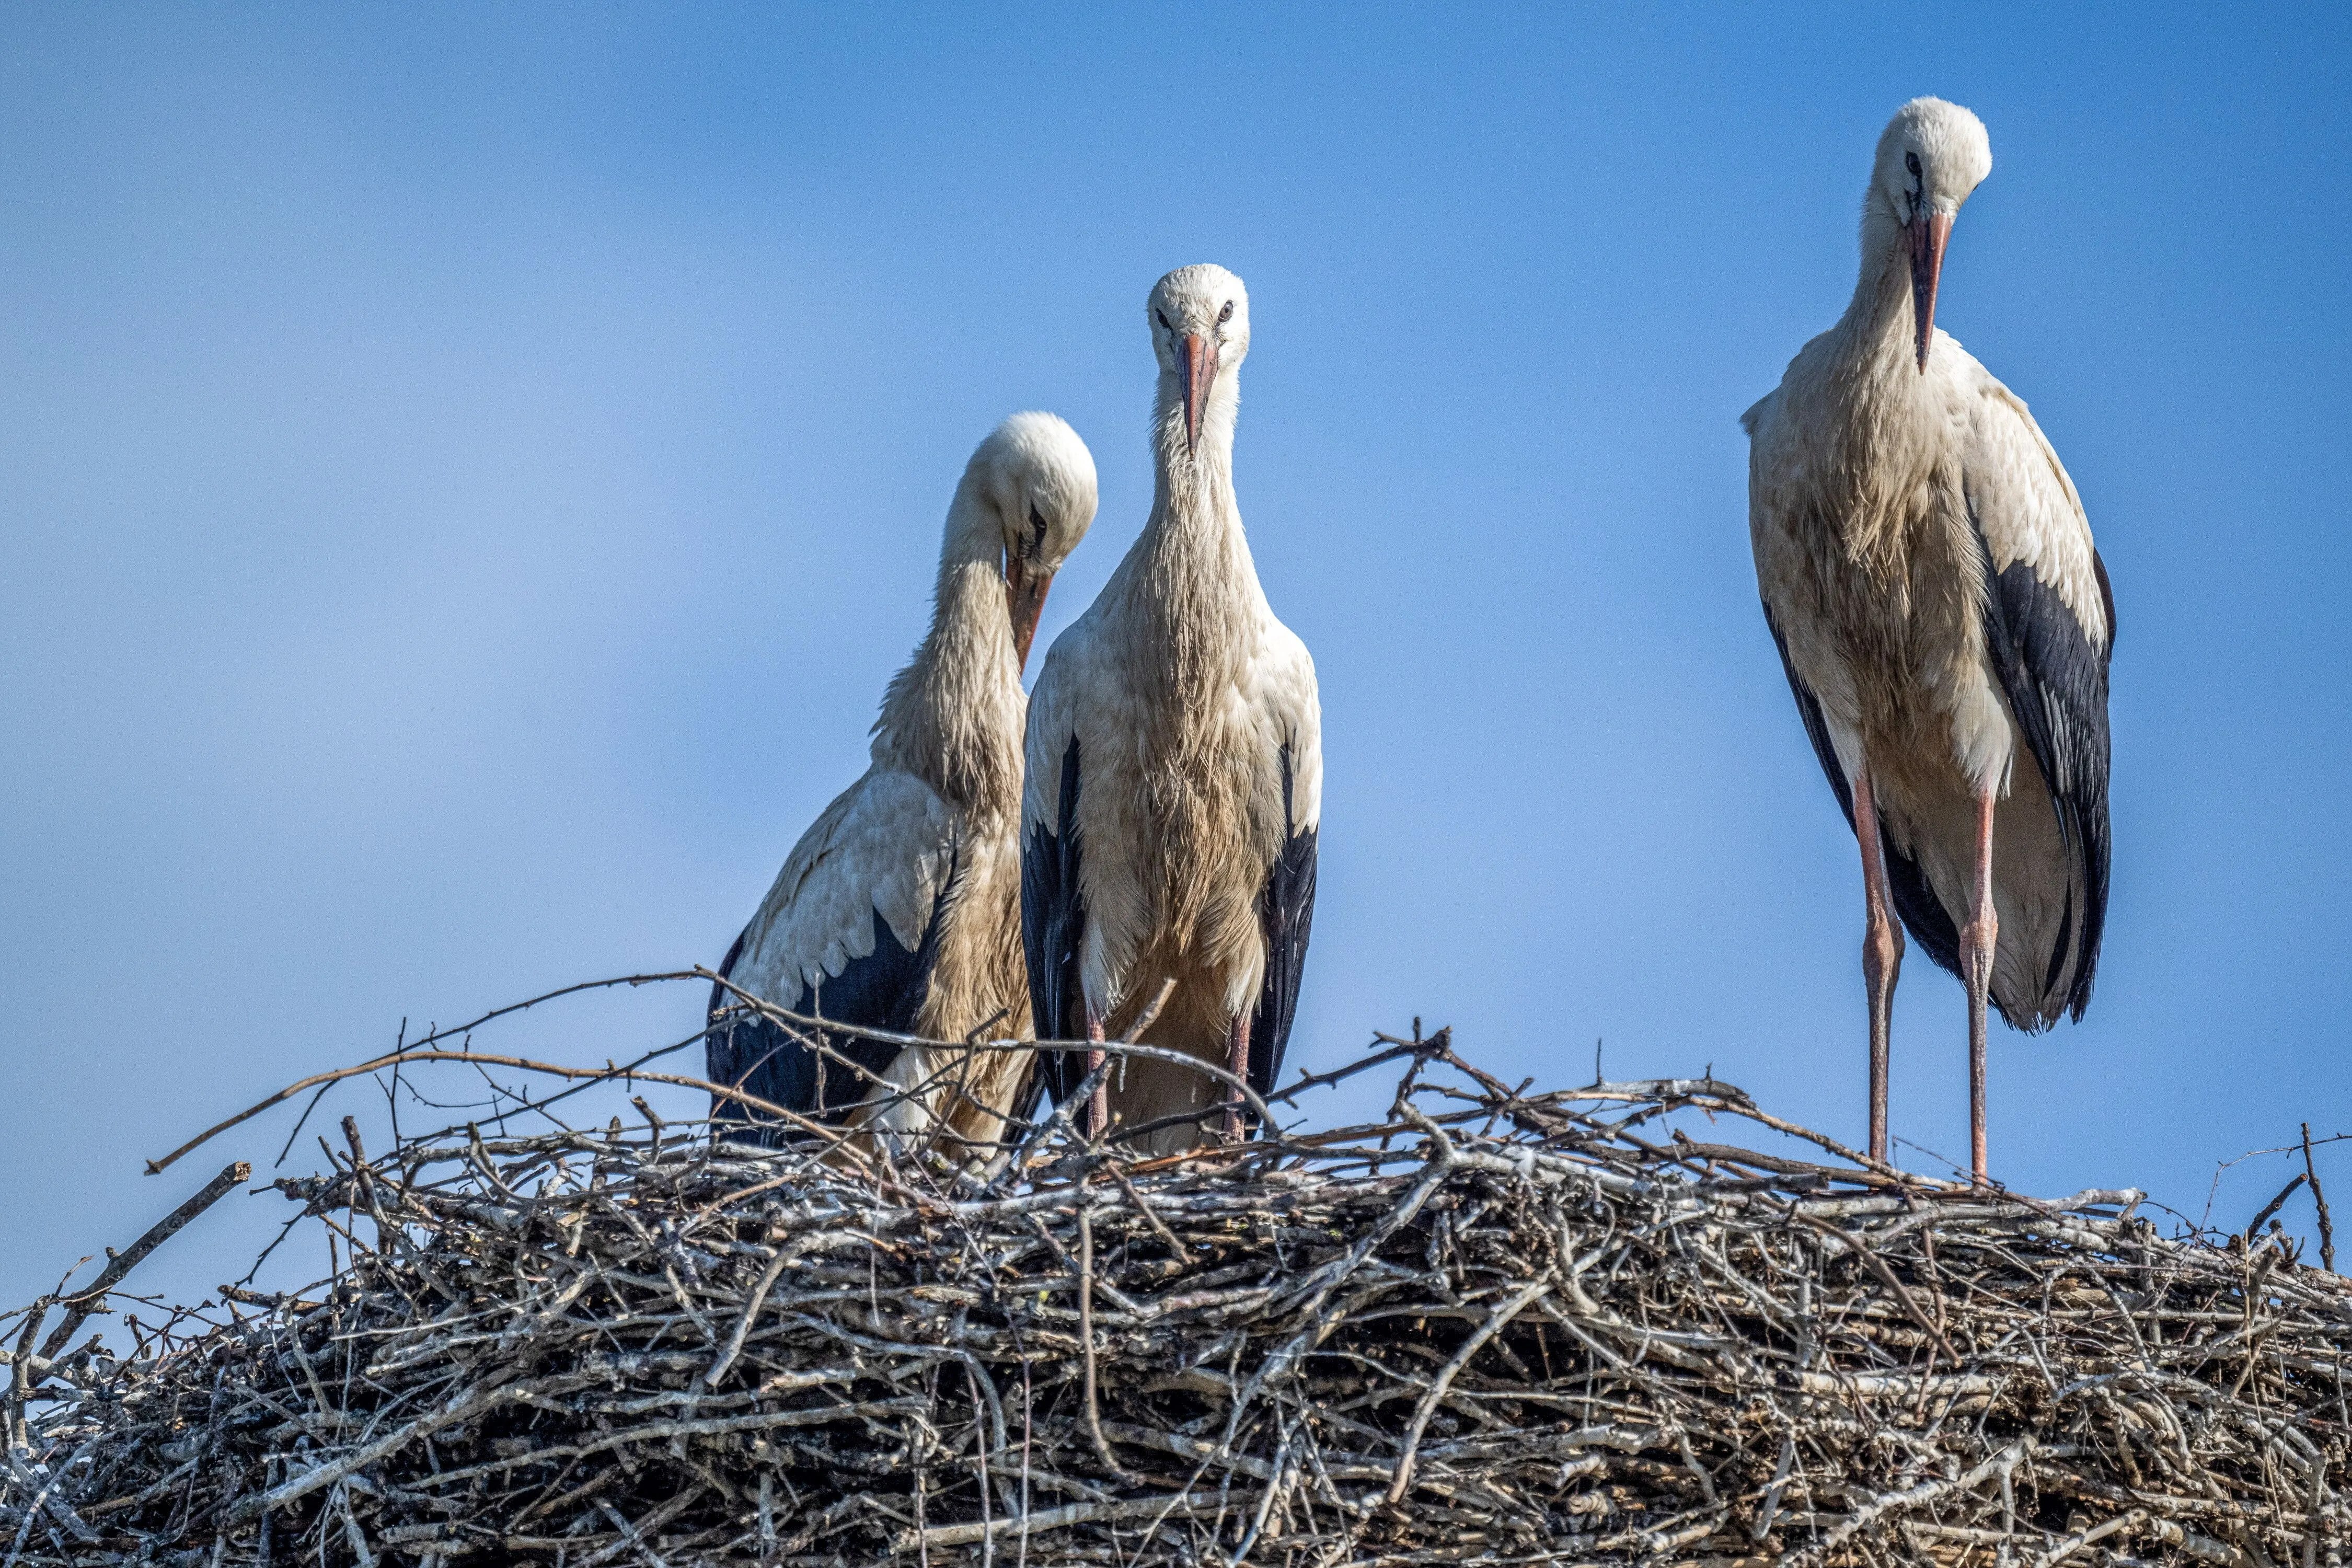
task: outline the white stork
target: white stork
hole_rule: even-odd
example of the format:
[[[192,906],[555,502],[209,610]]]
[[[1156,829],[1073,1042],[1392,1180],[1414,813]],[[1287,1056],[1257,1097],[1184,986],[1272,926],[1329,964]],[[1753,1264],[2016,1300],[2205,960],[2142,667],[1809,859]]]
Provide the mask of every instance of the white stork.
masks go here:
[[[1933,322],[1939,272],[1956,213],[1991,168],[1988,136],[1972,112],[1925,97],[1903,106],[1882,135],[1862,216],[1860,281],[1843,318],[1800,351],[1777,390],[1748,410],[1751,533],[1763,605],[1812,746],[1860,841],[1865,882],[1864,970],[1870,1017],[1870,1152],[1885,1159],[1888,1018],[1904,943],[1895,918],[1969,991],[1972,1170],[1986,1181],[1985,1060],[1988,1000],[2013,1027],[2036,1032],[2089,1003],[2109,889],[2107,671],[2116,624],[2111,593],[2075,488],[2024,404]]]
[[[945,521],[931,626],[908,664],[892,679],[872,731],[871,767],[807,829],[718,972],[754,996],[798,1013],[947,1042],[989,1027],[1025,1035],[1029,1008],[1020,939],[1018,817],[1024,707],[1020,678],[1053,575],[1087,531],[1097,510],[1097,475],[1089,451],[1067,424],[1048,413],[1022,413],[1006,419],[972,454]],[[857,1067],[823,1058],[765,1018],[728,1016],[729,992],[713,986],[708,1077],[814,1119],[870,1121],[893,1133],[918,1134],[943,1121],[965,1138],[992,1138],[1028,1068],[1013,1053],[965,1053],[965,1071],[941,1055],[829,1032],[825,1043]],[[744,1121],[734,1101],[719,1101],[714,1120]],[[885,1098],[894,1102],[878,1114],[858,1108]]]
[[[1292,1022],[1312,916],[1321,776],[1318,688],[1308,650],[1272,613],[1254,569],[1233,487],[1239,368],[1250,343],[1248,300],[1241,279],[1216,265],[1171,271],[1152,289],[1146,313],[1159,367],[1152,434],[1156,469],[1153,507],[1141,534],[1092,606],[1052,645],[1030,703],[1024,804],[1023,927],[1039,1038],[1104,1040],[1124,1033],[1171,980],[1174,988],[1142,1040],[1222,1065],[1263,1092],[1276,1082]],[[1139,1058],[1118,1068],[1095,1114],[1118,1116],[1145,1152],[1190,1149],[1228,1092],[1213,1079],[1171,1064]],[[1043,1080],[1059,1100],[1085,1077],[1086,1055],[1040,1052]]]

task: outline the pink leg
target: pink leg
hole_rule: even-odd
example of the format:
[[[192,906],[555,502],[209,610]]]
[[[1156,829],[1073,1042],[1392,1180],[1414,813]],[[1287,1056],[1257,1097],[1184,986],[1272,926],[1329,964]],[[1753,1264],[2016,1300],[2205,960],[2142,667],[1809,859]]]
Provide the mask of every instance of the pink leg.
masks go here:
[[[1979,1186],[1988,1183],[1987,1121],[1986,1107],[1989,991],[1996,951],[1999,924],[1992,894],[1992,851],[1996,798],[1990,790],[1977,799],[1975,872],[1970,919],[1960,933],[1960,958],[1969,999],[1971,1152],[1974,1180]]]
[[[1099,1139],[1108,1129],[1108,1079],[1097,1085],[1092,1094],[1089,1110],[1090,1137]],[[1086,1020],[1087,1039],[1090,1042],[1102,1043],[1107,1037],[1103,1021],[1089,1007]],[[1087,1052],[1087,1069],[1089,1076],[1103,1066],[1107,1054],[1104,1050],[1095,1049]]]
[[[1248,1082],[1248,1071],[1252,1015],[1246,1010],[1237,1015],[1229,1027],[1229,1049],[1228,1070],[1238,1079]],[[1230,1138],[1238,1142],[1243,1135],[1242,1110],[1243,1100],[1237,1089],[1228,1093],[1224,1127]]]
[[[1855,826],[1863,858],[1865,879],[1866,931],[1862,953],[1869,1012],[1869,1152],[1873,1160],[1889,1161],[1888,1090],[1892,999],[1906,943],[1899,924],[1893,915],[1873,780],[1866,765],[1857,771],[1853,788]]]

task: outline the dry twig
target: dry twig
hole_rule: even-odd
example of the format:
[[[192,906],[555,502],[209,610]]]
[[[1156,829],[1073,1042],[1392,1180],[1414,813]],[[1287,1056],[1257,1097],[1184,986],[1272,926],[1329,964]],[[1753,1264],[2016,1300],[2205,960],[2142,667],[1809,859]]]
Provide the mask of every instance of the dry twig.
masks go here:
[[[238,1291],[110,1356],[13,1329],[12,1387],[35,1406],[0,1481],[0,1538],[24,1564],[603,1563],[1283,1564],[1295,1568],[1451,1563],[2323,1563],[2343,1557],[2352,1306],[2338,1280],[2265,1247],[2259,1260],[2126,1217],[2137,1194],[2092,1191],[2054,1205],[1905,1175],[1770,1117],[1712,1078],[1531,1093],[1475,1070],[1440,1037],[1383,1042],[1366,1061],[1405,1064],[1393,1111],[1374,1123],[1304,1134],[1276,1129],[1250,1144],[1129,1165],[1068,1120],[1011,1130],[1020,1153],[978,1172],[903,1152],[860,1164],[821,1128],[775,1151],[718,1142],[673,1121],[490,1138],[468,1124],[275,1184],[348,1251],[337,1275],[288,1297]],[[1826,1163],[1672,1132],[1686,1110],[1796,1132]],[[499,1060],[425,1041],[401,1066]]]

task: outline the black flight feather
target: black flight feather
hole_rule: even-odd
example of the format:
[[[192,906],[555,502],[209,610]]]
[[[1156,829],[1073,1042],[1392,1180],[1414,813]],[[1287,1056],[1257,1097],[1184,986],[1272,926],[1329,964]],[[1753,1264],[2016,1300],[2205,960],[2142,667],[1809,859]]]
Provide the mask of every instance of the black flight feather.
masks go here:
[[[1080,750],[1074,734],[1063,759],[1055,819],[1062,830],[1058,836],[1048,832],[1042,821],[1031,830],[1021,859],[1023,936],[1036,1037],[1041,1040],[1074,1040],[1085,1035],[1085,1005],[1078,963],[1086,917],[1079,880],[1082,847],[1076,814],[1080,790]],[[1059,1103],[1085,1076],[1085,1058],[1075,1051],[1037,1051],[1036,1077],[1023,1097],[1022,1115],[1030,1115],[1040,1086]]]
[[[2063,1006],[2078,1021],[2090,1000],[2102,941],[2110,869],[2108,683],[2114,624],[2112,594],[2103,563],[2094,551],[2093,566],[2110,632],[2106,648],[2095,647],[2084,625],[2055,590],[2022,559],[1996,574],[1979,527],[1978,536],[1986,587],[1982,626],[1988,655],[2014,720],[2050,789],[2063,839],[2084,893],[2079,911],[2070,906],[2048,973],[2053,980],[2063,970],[2068,939],[2082,950]]]
[[[848,1062],[828,1058],[797,1041],[777,1021],[755,1015],[721,1018],[733,998],[724,986],[714,985],[709,1012],[712,1032],[706,1042],[709,1078],[817,1121],[837,1122],[867,1096],[898,1054],[899,1047],[846,1032],[821,1031],[824,1045]],[[785,1011],[898,1034],[912,1032],[929,989],[948,907],[960,882],[961,867],[951,867],[916,947],[909,949],[900,942],[878,910],[873,911],[873,952],[847,963],[841,973],[803,988]],[[752,1124],[743,1141],[776,1143],[790,1133],[734,1101],[721,1101],[713,1111],[717,1122]],[[719,973],[730,977],[746,937],[739,935]]]
[[[1310,933],[1317,882],[1318,830],[1297,828],[1293,797],[1292,749],[1286,742],[1280,752],[1286,837],[1260,894],[1259,911],[1265,952],[1265,973],[1252,1021],[1248,1078],[1252,1088],[1264,1096],[1276,1086],[1293,1023]]]

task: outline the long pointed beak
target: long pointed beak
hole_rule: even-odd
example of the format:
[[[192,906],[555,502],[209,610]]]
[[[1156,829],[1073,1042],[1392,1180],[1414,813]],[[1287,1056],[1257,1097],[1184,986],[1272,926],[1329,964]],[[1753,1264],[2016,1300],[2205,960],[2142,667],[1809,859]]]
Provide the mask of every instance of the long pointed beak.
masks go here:
[[[1052,573],[1033,573],[1018,556],[1009,557],[1004,572],[1007,592],[1008,610],[1019,668],[1024,669],[1053,577]]]
[[[1934,316],[1941,268],[1953,223],[1952,214],[1933,213],[1923,222],[1916,220],[1905,228],[1906,244],[1910,255],[1915,308],[1916,363],[1924,374],[1934,331]]]
[[[1215,343],[1198,333],[1188,334],[1182,342],[1180,374],[1186,416],[1188,453],[1196,448],[1208,389],[1215,375],[1218,362]]]

